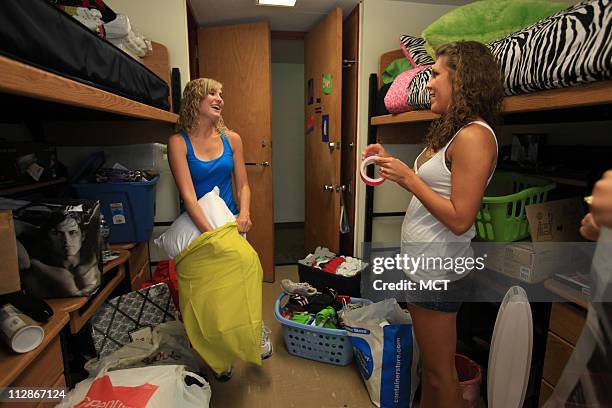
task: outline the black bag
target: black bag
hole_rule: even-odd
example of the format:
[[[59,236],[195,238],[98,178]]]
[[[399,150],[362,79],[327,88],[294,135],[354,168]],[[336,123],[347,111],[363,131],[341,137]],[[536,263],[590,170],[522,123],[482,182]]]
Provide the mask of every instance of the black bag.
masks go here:
[[[43,203],[32,203],[4,199],[1,204],[13,210],[21,283],[22,288],[31,295],[43,298],[79,296],[87,296],[99,287],[101,282],[100,253],[100,238],[99,233],[100,219],[99,202],[90,200],[76,200],[72,199],[56,200]]]

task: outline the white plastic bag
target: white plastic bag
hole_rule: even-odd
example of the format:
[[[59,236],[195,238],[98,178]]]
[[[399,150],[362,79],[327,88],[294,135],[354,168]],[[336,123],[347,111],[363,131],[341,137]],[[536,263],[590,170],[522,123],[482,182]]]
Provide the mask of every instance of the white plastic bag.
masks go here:
[[[201,361],[194,353],[190,346],[182,323],[178,321],[169,321],[160,324],[151,330],[149,338],[142,341],[134,341],[125,345],[119,349],[104,357],[90,360],[85,364],[85,368],[89,373],[90,377],[94,377],[105,371],[155,365],[183,365],[192,370],[198,371],[202,369]]]
[[[188,247],[190,243],[201,235],[199,228],[192,221],[187,212],[185,212],[173,222],[169,229],[154,241],[170,258],[174,258],[186,248]],[[198,204],[202,208],[209,223],[213,229],[219,228],[229,222],[235,221],[235,216],[231,212],[224,201],[219,195],[219,189],[216,185],[211,191],[198,200]]]
[[[376,406],[386,408],[403,408],[411,406],[419,381],[417,370],[419,354],[413,331],[410,315],[399,307],[395,298],[386,300],[342,313],[342,317],[354,351],[355,359],[372,401]]]
[[[152,366],[113,371],[94,378],[89,378],[78,383],[75,387],[57,407],[63,408],[72,407],[104,407],[161,408],[175,407],[188,408],[200,408],[209,406],[211,395],[210,385],[200,376],[186,370],[184,366],[176,365],[168,366]],[[185,377],[191,377],[199,382],[188,386],[185,382]]]

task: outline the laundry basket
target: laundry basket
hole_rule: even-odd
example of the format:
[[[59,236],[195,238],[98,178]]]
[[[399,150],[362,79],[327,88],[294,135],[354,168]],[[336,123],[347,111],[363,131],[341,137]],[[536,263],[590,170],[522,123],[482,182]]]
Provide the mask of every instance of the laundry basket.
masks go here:
[[[346,330],[336,329],[330,329],[305,325],[285,318],[280,313],[282,300],[288,295],[283,293],[276,299],[274,310],[275,318],[279,321],[283,328],[283,332],[286,348],[290,354],[304,358],[342,366],[347,365],[352,361],[353,353],[352,347]],[[351,298],[351,303],[362,302],[371,303],[369,300],[357,298]]]
[[[498,171],[494,175],[487,189],[483,198],[481,207],[477,214],[475,225],[477,239],[484,241],[509,242],[524,239],[530,235],[529,227],[524,206],[546,202],[548,192],[556,187],[555,183],[543,178],[529,176],[517,173]]]

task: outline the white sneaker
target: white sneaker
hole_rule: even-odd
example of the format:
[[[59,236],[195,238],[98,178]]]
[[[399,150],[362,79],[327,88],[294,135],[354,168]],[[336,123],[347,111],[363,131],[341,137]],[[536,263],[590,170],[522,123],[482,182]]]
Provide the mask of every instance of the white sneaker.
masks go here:
[[[262,325],[261,348],[261,359],[263,360],[268,358],[272,355],[273,351],[273,347],[272,342],[270,337],[271,331],[262,320]]]
[[[294,282],[289,279],[283,279],[281,282],[281,286],[286,293],[292,294],[296,294],[308,297],[317,294],[317,289],[310,285],[309,283],[305,282],[298,283]]]

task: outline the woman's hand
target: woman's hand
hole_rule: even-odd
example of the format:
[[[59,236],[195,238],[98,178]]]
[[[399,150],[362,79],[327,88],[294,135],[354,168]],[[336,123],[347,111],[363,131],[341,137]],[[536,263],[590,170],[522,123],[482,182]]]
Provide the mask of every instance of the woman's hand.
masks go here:
[[[248,232],[251,228],[252,227],[252,223],[250,218],[250,214],[241,212],[238,216],[236,220],[238,226],[238,230],[240,233],[244,233]]]
[[[416,174],[413,169],[400,160],[393,157],[382,157],[375,160],[376,165],[380,166],[379,174],[386,179],[397,183],[401,186],[409,190],[410,190],[411,180]]]
[[[612,228],[612,170],[605,172],[603,176],[595,185],[593,189],[591,209],[593,220],[597,225]]]
[[[362,160],[370,156],[388,157],[389,156],[387,152],[381,144],[371,144],[366,147],[366,148],[362,154],[361,159]]]
[[[591,212],[590,212],[581,220],[580,234],[586,239],[592,241],[597,241],[600,233],[600,229],[598,225],[595,221]]]

